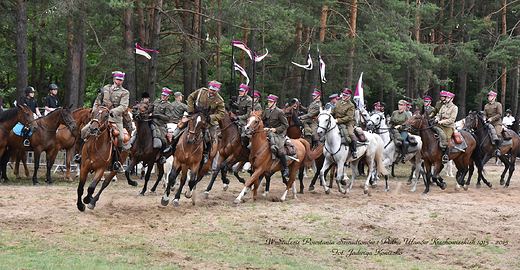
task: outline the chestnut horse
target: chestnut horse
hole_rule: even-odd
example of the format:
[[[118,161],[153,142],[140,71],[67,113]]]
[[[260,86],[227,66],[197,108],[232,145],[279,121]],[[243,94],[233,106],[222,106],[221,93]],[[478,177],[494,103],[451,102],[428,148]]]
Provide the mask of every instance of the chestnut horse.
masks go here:
[[[18,122],[22,123],[25,126],[30,128],[30,131],[34,133],[37,129],[37,126],[35,122],[33,113],[27,106],[23,105],[17,105],[16,107],[0,112],[0,138],[2,138],[0,141],[0,156],[2,158],[7,149],[8,141],[4,138],[7,138],[10,132]],[[6,165],[2,167],[2,179],[7,182],[9,181],[6,174],[6,170],[7,160],[1,162]],[[8,159],[7,155],[5,158]]]
[[[92,196],[98,183],[102,177],[105,171],[111,164],[114,145],[116,144],[117,136],[113,136],[108,119],[109,119],[110,110],[113,104],[106,107],[100,106],[92,112],[89,131],[89,135],[85,140],[82,150],[82,162],[80,168],[80,177],[77,192],[78,197],[77,204],[78,211],[84,211],[87,203],[89,209],[93,210],[103,190],[110,184],[112,177],[107,178],[103,183],[101,188],[94,198]],[[95,173],[93,181],[89,187],[87,195],[81,201],[84,190],[84,186],[90,171]],[[131,181],[128,183],[133,186],[137,186],[137,182]]]
[[[279,159],[271,159],[271,150],[267,137],[267,131],[263,129],[265,128],[261,119],[262,112],[254,111],[251,114],[245,127],[246,134],[250,136],[251,144],[251,150],[249,160],[253,169],[253,173],[250,178],[246,181],[242,190],[238,197],[234,201],[234,203],[240,203],[248,188],[254,182],[253,201],[257,200],[257,194],[259,183],[259,177],[262,175],[268,176],[275,172],[284,169],[278,160]],[[280,201],[285,201],[289,188],[293,187],[293,197],[296,198],[296,185],[293,186],[296,172],[302,162],[307,165],[309,165],[311,160],[309,156],[310,152],[310,144],[304,139],[294,139],[293,141],[296,151],[296,160],[289,157],[287,161],[289,169],[289,180],[286,185],[286,189]]]
[[[51,178],[51,171],[54,161],[55,160],[51,158],[56,156],[58,150],[54,148],[56,141],[56,132],[60,124],[65,125],[69,130],[73,131],[77,128],[69,107],[61,107],[49,114],[36,120],[38,128],[33,134],[29,136],[30,146],[25,148],[22,144],[23,138],[12,131],[11,130],[7,138],[10,148],[9,153],[18,155],[16,151],[34,151],[34,162],[33,185],[39,185],[37,174],[40,163],[40,155],[44,150],[46,153],[46,161],[47,167],[46,182],[53,186],[53,182]]]
[[[184,195],[188,198],[192,198],[192,202],[195,203],[195,200],[193,192],[196,187],[197,181],[201,179],[197,177],[202,166],[202,158],[204,143],[204,132],[208,127],[208,118],[210,107],[206,108],[202,106],[198,106],[195,110],[190,118],[187,127],[179,139],[174,155],[174,161],[168,179],[168,184],[164,195],[161,200],[161,204],[166,207],[169,203],[169,198],[171,187],[175,184],[175,180],[179,172],[178,169],[182,167],[182,172],[180,185],[172,202],[175,206],[178,206],[181,192],[187,178],[188,170],[191,170],[191,173],[189,183],[189,191]],[[211,147],[217,147],[214,143]],[[206,164],[211,163],[209,160]]]
[[[144,196],[147,190],[147,186],[154,163],[157,163],[158,174],[157,175],[157,179],[151,191],[151,193],[155,191],[160,180],[164,174],[164,165],[157,162],[161,157],[162,148],[153,148],[152,130],[150,124],[151,119],[148,118],[148,104],[142,102],[135,105],[132,110],[132,114],[135,121],[137,121],[136,128],[135,140],[132,146],[130,156],[130,162],[125,171],[125,176],[130,183],[130,172],[134,165],[135,165],[142,161],[144,166],[147,166],[144,185],[142,190],[139,196]]]
[[[423,195],[428,194],[432,176],[435,183],[444,190],[446,188],[446,184],[441,177],[440,173],[444,166],[442,162],[443,150],[440,148],[439,143],[435,136],[434,125],[431,124],[429,116],[423,109],[422,112],[417,111],[414,115],[402,125],[404,129],[409,129],[411,133],[415,134],[420,136],[423,142],[421,153],[423,158],[426,171],[426,177],[424,178],[425,188]],[[463,136],[467,146],[463,151],[451,152],[449,156],[449,159],[454,161],[459,172],[456,177],[457,183],[457,187],[461,186],[467,190],[467,186],[465,186],[464,178],[468,172],[469,168],[473,161],[472,158],[472,154],[476,146],[476,142],[473,136],[468,132],[464,131],[460,131],[461,135]],[[453,137],[448,144],[453,145]],[[432,174],[432,165],[434,166],[433,176]]]
[[[465,120],[464,129],[474,134],[479,147],[474,152],[474,161],[478,171],[477,189],[481,187],[481,179],[487,186],[491,188],[492,184],[486,180],[483,174],[485,164],[493,157],[495,148],[492,144],[488,127],[485,123],[481,115],[476,112],[470,112]],[[506,185],[503,187],[508,188],[510,183],[510,180],[515,170],[515,163],[520,145],[520,138],[517,133],[509,129],[509,133],[512,134],[512,143],[508,145],[501,145],[501,156],[499,157],[505,166],[503,173],[501,174],[500,185]],[[470,173],[466,185],[470,185],[471,175]],[[504,180],[505,176],[509,170],[509,175],[507,181]]]

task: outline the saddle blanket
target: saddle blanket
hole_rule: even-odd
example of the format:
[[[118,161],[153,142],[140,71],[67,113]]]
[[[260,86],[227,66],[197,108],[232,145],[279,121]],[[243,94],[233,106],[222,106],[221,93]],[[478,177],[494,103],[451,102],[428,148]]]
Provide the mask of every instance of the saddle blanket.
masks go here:
[[[508,140],[503,140],[501,146],[505,146],[513,144],[512,143],[512,139]]]
[[[14,133],[19,136],[22,136],[22,130],[24,127],[24,125],[19,122],[14,126],[13,131]],[[29,132],[29,136],[32,135],[32,132]]]
[[[451,145],[453,145],[453,147],[450,147],[452,153],[455,152],[459,152],[465,149],[467,146],[465,139],[463,136],[461,136],[463,141],[463,142],[459,144],[455,144],[453,138],[451,138],[450,146]]]

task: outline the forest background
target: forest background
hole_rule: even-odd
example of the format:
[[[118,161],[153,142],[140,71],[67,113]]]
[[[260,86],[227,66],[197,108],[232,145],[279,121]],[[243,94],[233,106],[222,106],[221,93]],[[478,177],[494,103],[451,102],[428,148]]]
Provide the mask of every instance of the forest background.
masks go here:
[[[498,91],[498,100],[518,118],[520,111],[518,100],[520,69],[520,0],[371,0],[367,1],[259,0],[74,0],[0,0],[0,87],[4,107],[10,107],[29,85],[36,89],[38,102],[42,105],[50,83],[59,85],[59,95],[63,104],[73,104],[74,108],[89,106],[97,94],[96,88],[112,82],[112,71],[119,70],[126,73],[124,87],[130,91],[131,101],[139,100],[142,92],[147,92],[155,99],[163,86],[182,93],[186,96],[214,79],[223,82],[221,93],[225,100],[236,94],[237,84],[245,81],[243,75],[233,79],[232,58],[248,72],[253,88],[262,93],[262,102],[269,93],[279,95],[282,104],[296,96],[307,106],[314,88],[322,89],[326,103],[329,95],[340,92],[343,87],[355,88],[359,76],[363,72],[364,91],[370,110],[372,102],[381,101],[387,102],[387,112],[392,112],[398,100],[403,99],[421,106],[423,95],[428,94],[436,101],[441,90],[455,92],[455,102],[459,107],[459,119],[469,111],[482,109],[489,91]],[[255,64],[243,51],[231,45],[232,40],[244,42],[258,55],[269,52],[269,57]],[[143,48],[156,50],[150,60],[134,53],[136,44]],[[325,65],[326,84],[321,82],[318,67],[318,48]],[[315,66],[309,72],[291,63],[305,64],[309,53]]]

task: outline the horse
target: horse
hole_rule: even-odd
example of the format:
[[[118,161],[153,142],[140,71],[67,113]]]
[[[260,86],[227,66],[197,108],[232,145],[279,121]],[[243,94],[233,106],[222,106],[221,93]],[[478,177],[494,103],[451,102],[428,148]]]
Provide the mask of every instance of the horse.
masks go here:
[[[487,186],[491,188],[492,184],[486,180],[483,174],[484,166],[492,157],[494,153],[494,146],[492,145],[491,138],[489,135],[489,129],[481,115],[476,112],[470,112],[465,119],[464,129],[474,134],[479,147],[474,152],[474,161],[478,171],[477,189],[481,187],[480,180],[482,180]],[[517,133],[510,130],[510,134],[512,134],[512,139],[511,144],[501,146],[501,155],[499,158],[505,166],[503,173],[501,174],[500,185],[506,185],[503,187],[508,188],[510,183],[511,178],[515,169],[515,164],[520,146],[520,138]],[[471,176],[469,174],[466,185],[470,185]],[[504,180],[505,176],[509,170],[509,175],[507,181]]]
[[[33,134],[29,136],[30,146],[26,147],[22,145],[22,136],[17,135],[14,131],[10,131],[7,137],[8,144],[10,148],[10,155],[14,154],[17,155],[16,151],[34,151],[34,162],[33,185],[39,185],[37,174],[40,163],[40,155],[44,150],[46,153],[46,162],[47,166],[46,181],[49,185],[53,185],[54,183],[51,177],[51,171],[54,160],[58,150],[54,148],[56,141],[56,132],[60,124],[65,125],[71,132],[75,131],[77,127],[70,109],[72,105],[68,107],[61,107],[44,117],[39,118],[35,121],[38,126],[38,128]]]
[[[400,155],[399,148],[395,145],[394,141],[390,137],[390,128],[387,126],[385,116],[378,113],[374,113],[374,114],[370,116],[370,119],[367,123],[367,129],[372,132],[379,135],[383,140],[384,144],[383,159],[383,165],[388,171],[390,164],[395,164]],[[415,168],[420,168],[420,173],[415,174],[415,181],[413,186],[410,192],[414,192],[416,188],[420,174],[424,174],[421,164],[422,164],[422,158],[420,149],[422,148],[422,141],[420,137],[415,135],[410,134],[408,135],[413,137],[417,143],[416,147],[418,147],[416,151],[407,153],[405,160],[410,162]],[[407,183],[408,185],[412,184],[410,177]]]
[[[444,166],[442,160],[443,152],[436,137],[436,133],[434,130],[434,125],[430,124],[430,120],[429,115],[425,112],[423,107],[422,111],[418,111],[408,120],[403,124],[403,128],[408,129],[412,133],[420,136],[423,143],[421,151],[424,162],[426,173],[426,177],[424,177],[425,187],[425,191],[421,194],[425,195],[428,194],[432,178],[443,191],[446,187],[446,183],[444,182],[440,173]],[[459,171],[456,178],[457,182],[457,190],[461,185],[466,191],[468,186],[465,186],[464,178],[468,172],[470,166],[472,162],[472,154],[476,146],[476,141],[470,133],[465,131],[460,131],[466,143],[467,147],[456,152],[452,151],[449,156],[449,160],[454,160],[456,166]],[[454,145],[452,137],[450,145]],[[433,175],[432,174],[432,164],[434,168]]]
[[[341,144],[341,140],[339,128],[335,118],[331,114],[331,110],[321,110],[318,119],[319,123],[318,130],[318,135],[325,138],[325,145],[323,149],[323,153],[325,157],[324,165],[320,172],[320,177],[325,190],[326,194],[330,194],[330,190],[325,183],[325,172],[331,163],[335,163],[338,168],[336,178],[339,191],[344,194],[349,193],[353,185],[357,172],[359,162],[362,158],[364,162],[368,167],[368,171],[364,189],[364,193],[368,195],[368,188],[370,179],[375,178],[375,170],[373,170],[375,160],[379,172],[385,176],[386,183],[386,187],[385,191],[389,191],[389,187],[388,174],[386,169],[383,165],[383,149],[384,147],[383,140],[377,135],[362,131],[364,135],[367,139],[367,143],[362,145],[357,148],[358,158],[354,159],[349,153],[349,146]],[[347,172],[344,165],[347,162],[351,162],[352,174],[349,185],[345,191],[340,184],[341,179],[347,177]]]
[[[179,172],[178,168],[182,170],[180,185],[172,202],[176,206],[178,206],[181,192],[187,178],[188,170],[191,170],[191,173],[189,183],[189,191],[184,195],[188,198],[192,198],[192,202],[194,205],[195,201],[193,192],[196,186],[198,177],[199,170],[202,166],[202,158],[204,143],[204,133],[208,126],[208,118],[210,107],[199,106],[195,110],[192,115],[185,130],[182,134],[178,141],[174,155],[174,162],[168,178],[168,184],[161,200],[161,204],[166,207],[169,203],[169,198],[171,187],[175,184],[175,180]],[[212,163],[208,161],[208,166]],[[216,147],[214,143],[212,147]]]
[[[223,190],[227,190],[230,182],[226,175],[229,167],[232,166],[238,162],[248,162],[249,151],[246,147],[242,145],[240,133],[242,132],[235,122],[231,121],[228,113],[225,113],[224,118],[219,120],[219,124],[221,136],[221,147],[218,151],[219,155],[217,163],[217,169],[213,173],[209,184],[204,192],[203,196],[208,199],[208,197],[219,171],[221,172],[221,177],[224,185]],[[245,180],[239,176],[237,169],[234,174],[240,183],[245,183]]]
[[[35,121],[33,112],[25,105],[17,105],[16,107],[0,112],[0,138],[3,138],[0,141],[0,157],[4,157],[3,156],[7,149],[8,143],[5,139],[11,131],[19,122],[30,129],[30,132],[36,132],[37,128]],[[10,181],[7,177],[6,170],[7,160],[5,160],[5,166],[2,166],[2,179],[6,182]],[[4,164],[4,160],[0,163]],[[9,159],[6,156],[5,159]]]
[[[241,202],[249,186],[254,183],[253,201],[257,200],[257,194],[259,183],[259,178],[262,174],[267,177],[273,173],[284,169],[278,159],[271,159],[272,154],[267,137],[267,130],[264,129],[264,125],[261,119],[262,113],[254,110],[251,114],[245,127],[245,133],[250,136],[251,144],[251,149],[249,158],[253,171],[253,173],[245,183],[241,192],[233,202],[237,204]],[[285,201],[289,189],[293,186],[293,198],[296,199],[296,185],[294,185],[296,171],[302,162],[308,166],[311,162],[310,151],[310,144],[304,139],[291,140],[294,144],[296,157],[288,156],[289,179],[286,185],[286,189],[280,200]]]
[[[112,177],[107,177],[98,193],[93,198],[92,196],[98,183],[102,177],[105,170],[109,167],[112,162],[112,157],[114,145],[117,145],[117,136],[111,134],[112,132],[109,121],[110,110],[114,104],[110,104],[108,107],[100,106],[91,112],[89,133],[84,142],[81,154],[82,160],[80,167],[80,177],[77,192],[77,206],[78,210],[84,212],[86,203],[88,208],[92,210],[94,209],[99,198],[104,189],[110,184]],[[94,172],[94,178],[88,189],[87,195],[82,199],[85,183],[90,172]],[[137,186],[137,182],[133,181],[128,181],[131,186]]]
[[[296,98],[295,98],[291,100],[291,105],[288,107],[282,109],[282,110],[285,114],[287,118],[289,125],[286,132],[288,137],[291,138],[295,139],[303,137],[302,136],[302,125],[299,118],[299,114],[301,106],[301,105],[300,101]]]
[[[129,183],[130,181],[130,171],[135,165],[142,161],[144,166],[147,166],[144,185],[142,190],[139,196],[144,196],[147,190],[147,186],[154,163],[157,163],[158,174],[157,175],[157,179],[151,190],[151,193],[155,191],[160,180],[164,174],[164,166],[157,161],[161,158],[161,154],[162,148],[153,148],[152,131],[149,122],[152,120],[148,118],[148,104],[142,102],[135,105],[132,110],[132,114],[135,121],[137,121],[135,139],[131,148],[130,157],[130,161],[125,171],[125,175]]]

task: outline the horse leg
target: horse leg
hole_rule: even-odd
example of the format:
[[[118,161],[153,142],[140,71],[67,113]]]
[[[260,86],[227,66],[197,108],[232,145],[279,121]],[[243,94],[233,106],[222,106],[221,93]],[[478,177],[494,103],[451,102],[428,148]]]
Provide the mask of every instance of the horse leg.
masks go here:
[[[58,152],[53,149],[52,148],[51,152],[46,152],[47,156],[46,161],[47,166],[46,181],[49,185],[54,185],[54,184],[51,177],[51,170],[52,168]]]
[[[218,175],[219,171],[221,171],[222,175],[224,172],[222,170],[222,163],[220,166],[220,170],[218,169],[213,172],[210,182],[207,187],[203,194],[204,199],[205,198],[208,198],[209,194],[209,193],[211,190],[215,180]],[[224,183],[224,178],[223,181]]]
[[[321,184],[324,188],[326,194],[330,194],[330,190],[328,186],[326,185],[325,178],[325,174],[327,170],[327,169],[331,164],[331,162],[327,159],[325,158],[322,168],[321,167],[320,174]]]
[[[71,183],[73,182],[73,179],[71,177],[71,162],[73,151],[74,148],[72,147],[66,150],[66,160],[65,164],[66,168],[66,177],[65,177],[68,182]]]
[[[164,173],[164,164],[158,164],[157,167],[158,170],[157,179],[155,183],[150,191],[150,192],[154,193],[155,192],[157,187],[160,182],[160,181],[163,177]]]
[[[97,202],[99,199],[101,194],[106,187],[108,187],[108,186],[113,178],[114,177],[109,177],[104,181],[100,189],[96,195],[95,195],[87,206],[90,210],[94,210],[95,207]],[[117,171],[116,172],[117,174]]]
[[[37,178],[37,174],[39,167],[41,152],[37,153],[35,150],[34,155],[34,166],[33,181],[33,185],[37,185],[36,186],[40,185]]]
[[[182,172],[180,184],[175,196],[172,202],[176,207],[179,206],[179,202],[182,191],[187,179],[188,167],[187,169],[185,165],[182,169]]]
[[[347,189],[347,194],[352,189],[356,174],[357,174],[357,172],[354,166],[351,165],[352,171],[352,176],[350,180],[350,182]],[[338,165],[338,171],[339,169],[340,165],[339,167]],[[346,175],[346,171],[345,169],[345,173]]]
[[[139,196],[145,196],[146,190],[147,192],[147,185],[150,178],[152,167],[153,169],[153,161],[152,163],[148,163],[147,169],[145,175],[145,179],[142,191],[140,192]]]
[[[77,202],[77,206],[78,210],[82,212],[85,211],[85,207],[86,208],[82,201],[82,196],[84,191],[84,187],[87,177],[88,173],[86,168],[82,168],[80,171],[80,177],[77,190],[77,195],[78,197]]]
[[[300,184],[300,188],[298,193],[300,194],[304,194],[304,186],[303,181],[305,169],[303,168],[299,170],[298,177]]]
[[[132,186],[137,186],[137,182],[130,179],[130,177],[131,171],[134,166],[137,162],[134,158],[130,159],[129,166],[128,165],[125,171],[125,176],[127,180],[127,183]]]
[[[501,175],[500,181],[500,185],[504,185],[505,183],[505,176],[507,171],[508,171],[511,164],[507,158],[506,155],[502,155],[501,157],[500,155],[500,160],[501,160],[505,167]]]
[[[269,194],[270,188],[271,177],[272,175],[270,174],[268,175],[266,175],[265,178],[266,183],[264,193],[261,195],[265,197]],[[260,184],[262,180],[264,175],[261,175],[259,178],[258,184]]]
[[[508,188],[510,184],[510,181],[515,170],[516,153],[514,156],[512,153],[511,158],[511,160],[509,170],[509,175],[507,180],[504,186],[504,188]],[[491,185],[487,185],[490,187],[491,189]]]
[[[13,171],[14,176],[15,174],[15,179],[21,179],[19,171],[20,160],[21,160],[20,156],[20,152],[19,150],[15,150],[15,154],[14,159],[15,159],[15,163]],[[27,175],[27,171],[26,169],[26,173]],[[30,176],[26,177],[29,178],[29,177]]]
[[[248,188],[251,184],[255,183],[255,192],[258,188],[258,179],[262,173],[260,170],[256,170],[246,182],[241,192],[234,201],[235,204],[241,203],[242,201],[243,196],[246,194]]]
[[[412,183],[412,179],[414,175],[415,169],[416,171],[416,166],[412,166],[410,175],[408,181],[407,180],[407,185],[411,185]]]
[[[92,182],[89,186],[87,190],[87,194],[84,199],[83,197],[83,201],[85,204],[89,204],[90,203],[92,199],[92,195],[94,194],[95,189],[97,185],[104,173],[104,169],[98,169],[95,171],[95,175],[94,178]]]
[[[166,206],[169,204],[169,197],[171,190],[172,185],[173,187],[173,182],[174,182],[176,178],[178,173],[177,168],[175,162],[174,163],[172,166],[170,173],[169,173],[167,186],[165,190],[165,194],[163,196],[161,200],[161,205]]]
[[[396,178],[396,176],[394,172],[395,163],[392,163],[391,168],[391,176],[395,178]]]
[[[415,192],[417,185],[419,179],[421,175],[425,178],[423,166],[422,168],[421,164],[421,160],[414,156],[414,164],[412,168],[413,169],[417,169],[415,177],[415,181],[413,186],[410,192]]]
[[[290,188],[293,187],[295,181],[296,169],[299,168],[294,165],[299,165],[294,162],[289,167],[289,180],[286,185],[286,189],[283,194],[280,200],[283,202],[286,200],[286,196]],[[296,194],[296,192],[293,193],[294,197],[292,198],[297,199]],[[301,173],[303,177],[303,168],[301,169],[302,173]]]
[[[197,172],[195,171],[194,170],[191,174],[190,181],[189,179],[188,185],[189,189],[186,191],[185,196],[187,198],[191,198],[192,200],[192,205],[195,205],[196,201],[195,199],[195,195],[194,191],[195,191],[198,180]],[[203,176],[202,174],[201,176]]]
[[[429,162],[425,161],[425,166],[426,176],[423,180],[425,185],[425,189],[422,194],[423,195],[427,195],[429,191],[430,187],[431,179],[433,177],[431,174],[431,165],[433,165]]]
[[[351,188],[344,189],[342,185],[341,184],[341,180],[346,179],[347,175],[347,170],[344,165],[340,165],[338,164],[343,164],[345,163],[340,160],[341,161],[337,164],[336,183],[338,187],[339,192],[345,195],[345,194],[349,193],[350,189]],[[354,164],[351,164],[352,171],[356,170],[357,171],[357,166],[358,164],[356,162],[355,166],[356,168],[354,168]]]

